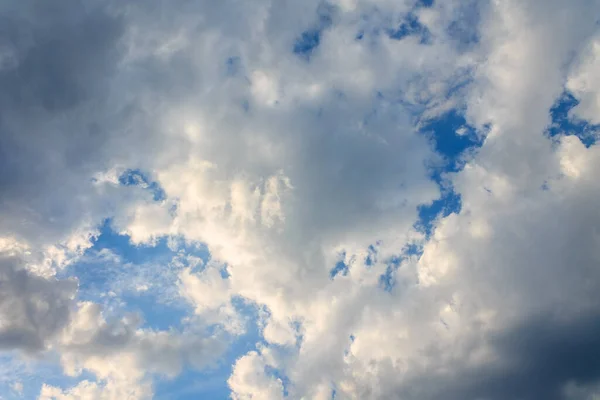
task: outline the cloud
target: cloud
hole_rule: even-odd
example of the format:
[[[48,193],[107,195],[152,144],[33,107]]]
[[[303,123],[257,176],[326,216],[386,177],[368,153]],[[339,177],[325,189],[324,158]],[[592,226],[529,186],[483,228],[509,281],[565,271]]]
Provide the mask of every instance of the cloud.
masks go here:
[[[87,395],[96,398],[91,393],[100,393],[107,398],[118,398],[126,392],[132,398],[147,398],[151,392],[150,374],[158,374],[171,377],[179,373],[184,366],[201,369],[214,365],[226,347],[227,337],[219,332],[210,333],[190,323],[183,332],[140,329],[140,316],[133,314],[125,315],[121,319],[108,321],[104,318],[101,305],[89,302],[76,304],[77,281],[73,279],[59,280],[54,277],[42,277],[30,271],[19,258],[3,256],[0,260],[0,284],[4,288],[0,297],[0,314],[2,321],[0,328],[0,348],[6,351],[19,350],[31,356],[40,356],[45,352],[53,352],[59,355],[65,372],[72,376],[79,376],[84,370],[92,373],[99,379],[97,383],[83,382],[64,393],[59,389],[45,386],[40,397]]]
[[[139,316],[132,314],[117,320],[106,321],[101,308],[98,304],[88,302],[80,304],[70,323],[54,346],[60,355],[63,368],[67,375],[80,376],[84,370],[95,375],[97,382],[83,381],[66,391],[46,385],[42,389],[40,399],[64,396],[87,396],[112,399],[121,396],[134,399],[144,399],[150,397],[152,392],[152,374],[173,378],[185,367],[201,369],[214,365],[226,348],[227,338],[218,332],[210,334],[191,325],[182,332],[141,329]]]
[[[579,103],[574,110],[573,114],[594,124],[600,123],[596,112],[600,103],[597,90],[600,83],[597,73],[597,67],[600,48],[598,35],[594,35],[587,43],[576,60],[569,75],[566,86],[577,98]]]
[[[276,2],[272,1],[151,1],[139,3],[58,0],[47,6],[28,1],[1,5],[0,74],[0,198],[0,286],[0,348],[38,355],[54,353],[68,376],[92,373],[70,388],[44,384],[39,398],[151,398],[154,376],[173,377],[189,368],[203,369],[218,364],[232,338],[245,333],[247,318],[238,301],[258,311],[259,345],[239,355],[228,381],[234,399],[259,398],[420,399],[587,398],[598,388],[598,366],[595,362],[598,264],[598,149],[559,129],[549,138],[550,110],[566,90],[579,102],[566,117],[598,124],[597,1],[393,1],[389,0]],[[192,304],[180,326],[157,330],[142,325],[142,316],[118,312],[82,299],[93,294],[77,287],[77,277],[112,276],[94,287],[122,300],[135,287]],[[425,131],[449,111],[465,119],[474,147],[455,156],[462,162],[444,170],[442,142]],[[174,259],[137,264],[95,246],[108,225],[141,251],[169,242]],[[446,201],[448,191],[455,197],[454,212],[435,216],[424,233],[419,207]],[[193,263],[190,248],[207,247],[206,263]]]
[[[73,280],[65,280],[49,279],[34,275],[24,268],[21,261],[16,258],[3,256],[0,260],[0,284],[3,288],[0,297],[0,314],[2,321],[0,328],[0,347],[4,349],[21,349],[27,352],[35,352],[45,349],[52,338],[59,333],[69,320],[73,298],[77,289],[77,282]]]
[[[233,392],[232,398],[235,400],[243,400],[256,398],[273,399],[283,399],[283,385],[280,379],[267,375],[265,369],[267,366],[259,353],[255,352],[251,352],[237,360],[234,366],[232,375],[228,382]]]
[[[88,381],[83,381],[68,390],[63,390],[59,388],[47,385],[43,386],[38,400],[71,400],[88,399],[113,400],[125,398],[136,399],[148,398],[151,394],[151,389],[147,386],[140,387],[138,386],[115,387],[111,382],[104,385]]]
[[[101,8],[93,6],[88,10],[80,2],[63,0],[42,6],[29,1],[3,5],[3,38],[1,46],[5,59],[0,70],[0,81],[3,89],[0,99],[4,115],[0,124],[2,157],[0,188],[3,199],[1,210],[4,230],[11,232],[20,240],[32,241],[36,244],[52,244],[68,235],[70,229],[89,221],[86,208],[91,207],[89,175],[103,165],[102,149],[108,141],[107,125],[102,122],[108,115],[100,110],[107,111],[107,79],[111,75],[119,56],[117,41],[123,30],[121,22]]]

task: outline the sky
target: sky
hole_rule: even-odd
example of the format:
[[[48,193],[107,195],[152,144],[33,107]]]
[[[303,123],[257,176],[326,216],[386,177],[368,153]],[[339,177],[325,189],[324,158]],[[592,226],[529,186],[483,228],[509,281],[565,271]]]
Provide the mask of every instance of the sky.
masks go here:
[[[600,151],[596,143],[600,133],[600,0],[149,0],[141,2],[115,0],[0,1],[0,400],[54,400],[285,400],[593,400],[600,399],[600,190]]]

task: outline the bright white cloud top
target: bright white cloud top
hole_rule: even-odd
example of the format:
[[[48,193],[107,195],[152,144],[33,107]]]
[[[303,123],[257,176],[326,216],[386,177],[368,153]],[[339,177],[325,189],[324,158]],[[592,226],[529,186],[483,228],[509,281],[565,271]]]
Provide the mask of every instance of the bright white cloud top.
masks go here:
[[[248,0],[151,0],[142,2],[103,0],[0,1],[0,398],[54,400],[230,399],[533,400],[591,400],[600,396],[600,149],[595,145],[600,126],[600,1],[592,0]]]

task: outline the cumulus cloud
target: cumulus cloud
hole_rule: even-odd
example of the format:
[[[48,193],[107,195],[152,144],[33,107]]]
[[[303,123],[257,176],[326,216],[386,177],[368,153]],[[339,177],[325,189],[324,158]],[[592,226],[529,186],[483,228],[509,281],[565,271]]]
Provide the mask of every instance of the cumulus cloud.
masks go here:
[[[600,381],[597,352],[598,217],[595,202],[600,190],[595,178],[600,158],[596,145],[584,146],[573,127],[597,128],[599,102],[597,1],[420,1],[355,0],[285,2],[269,1],[149,1],[141,3],[61,0],[43,5],[33,1],[11,1],[0,5],[0,106],[0,341],[0,349],[38,357],[54,355],[66,375],[83,377],[72,387],[43,384],[40,399],[152,399],[155,375],[173,378],[188,368],[202,369],[218,364],[230,343],[256,325],[259,343],[237,355],[226,381],[233,399],[474,399],[592,399]],[[85,268],[102,270],[119,282],[98,282],[99,289],[127,304],[126,292],[165,293],[191,306],[178,326],[158,330],[143,324],[143,316],[103,304],[76,281],[86,279]],[[111,230],[139,252],[168,243],[172,262],[156,260],[151,273],[106,248],[96,248],[105,229]],[[473,148],[452,160],[435,141],[440,134],[475,138]],[[558,125],[550,112],[567,94],[578,103],[564,116],[569,126]],[[421,132],[432,121],[442,121],[449,111],[464,119],[446,132]],[[459,209],[425,218],[451,193],[458,199]],[[190,253],[201,245],[208,251],[201,263]],[[257,320],[248,325],[248,309],[256,310]]]
[[[283,399],[283,385],[280,379],[268,375],[265,371],[266,364],[261,354],[253,351],[243,356],[237,360],[234,366],[232,375],[228,382],[233,391],[232,399],[237,400],[241,400],[257,398],[274,399]]]
[[[106,321],[100,305],[89,302],[77,303],[75,297],[78,285],[76,280],[41,276],[29,270],[23,261],[13,256],[3,256],[0,262],[0,284],[3,289],[0,298],[0,347],[5,351],[19,350],[31,357],[40,357],[44,352],[59,354],[66,375],[79,376],[84,371],[93,373],[99,382],[84,381],[63,393],[62,389],[45,386],[40,394],[41,398],[135,398],[143,399],[152,395],[150,375],[155,374],[172,377],[179,373],[184,366],[201,369],[214,365],[226,347],[227,337],[219,332],[209,333],[193,325],[188,325],[182,332],[141,329],[141,318],[135,314],[124,315],[121,319]],[[23,384],[15,381],[12,390],[23,392]]]

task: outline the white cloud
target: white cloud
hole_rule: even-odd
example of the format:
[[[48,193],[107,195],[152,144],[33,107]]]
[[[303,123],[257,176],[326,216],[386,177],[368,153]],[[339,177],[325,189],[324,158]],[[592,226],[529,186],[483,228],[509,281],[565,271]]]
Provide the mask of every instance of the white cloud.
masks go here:
[[[566,87],[570,91],[575,95],[579,102],[574,110],[573,114],[594,124],[599,124],[598,110],[600,106],[600,100],[598,92],[600,85],[600,77],[597,72],[600,61],[600,42],[597,34],[588,41],[588,42],[576,60],[569,75]]]
[[[201,369],[214,364],[225,349],[227,339],[218,333],[211,335],[190,325],[182,332],[141,329],[139,317],[135,315],[127,315],[120,320],[106,321],[100,307],[96,303],[79,303],[77,311],[55,346],[61,357],[61,362],[66,374],[78,377],[84,370],[94,374],[100,384],[83,381],[65,392],[45,385],[40,395],[41,399],[64,396],[64,398],[95,398],[100,395],[107,399],[120,398],[145,399],[151,396],[152,390],[151,378],[153,374],[174,378],[185,366]]]
[[[117,386],[110,382],[104,384],[100,384],[84,380],[73,387],[66,390],[48,385],[43,386],[38,400],[94,400],[145,399],[151,397],[151,389],[146,385],[141,387],[136,385]]]
[[[264,399],[283,399],[283,384],[280,379],[268,375],[265,370],[267,365],[264,360],[261,354],[255,352],[251,352],[237,360],[234,366],[232,375],[228,381],[228,383],[233,392],[232,398],[235,400]]]

